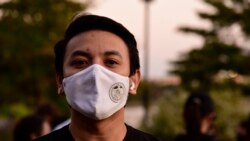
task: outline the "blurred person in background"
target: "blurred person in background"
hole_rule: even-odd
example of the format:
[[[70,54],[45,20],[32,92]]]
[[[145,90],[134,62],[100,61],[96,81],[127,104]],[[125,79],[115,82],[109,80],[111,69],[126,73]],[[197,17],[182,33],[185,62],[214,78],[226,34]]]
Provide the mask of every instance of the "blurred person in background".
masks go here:
[[[183,113],[183,118],[185,126],[185,133],[181,134],[176,137],[175,141],[215,141],[215,130],[213,124],[214,121],[216,116],[215,111],[214,105],[213,101],[209,95],[202,93],[191,93],[187,100],[186,101]]]
[[[13,141],[30,141],[39,137],[47,134],[50,133],[51,129],[49,122],[45,119],[37,115],[28,115],[28,116],[21,118],[16,124],[14,128],[13,135]]]
[[[241,122],[240,123],[237,129],[237,134],[236,138],[237,136],[237,141],[250,141],[250,117],[249,115],[248,119],[244,120]]]
[[[58,94],[65,95],[68,103],[71,107],[71,123],[62,128],[54,131],[49,134],[38,139],[35,141],[157,141],[158,139],[151,135],[136,129],[124,123],[124,115],[128,94],[136,94],[137,89],[140,82],[140,65],[138,51],[136,41],[134,37],[124,26],[109,18],[101,16],[80,13],[73,18],[65,33],[64,38],[57,43],[54,48],[55,54],[56,75],[58,88]]]
[[[63,122],[64,121],[68,119],[68,117],[63,116],[58,112],[59,110],[53,105],[48,103],[44,103],[39,105],[37,105],[39,106],[35,109],[34,114],[39,116],[45,119],[50,123],[51,129],[53,129]]]

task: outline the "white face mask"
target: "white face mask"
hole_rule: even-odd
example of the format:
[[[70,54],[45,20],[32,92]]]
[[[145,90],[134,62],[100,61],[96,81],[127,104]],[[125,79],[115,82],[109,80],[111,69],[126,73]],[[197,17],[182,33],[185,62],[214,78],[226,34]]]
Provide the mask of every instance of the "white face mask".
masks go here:
[[[101,120],[109,117],[119,110],[125,106],[127,100],[129,88],[129,78],[118,74],[111,71],[97,64],[95,64],[71,76],[67,77],[63,79],[63,85],[66,98],[68,102],[72,107],[74,109],[91,119]]]

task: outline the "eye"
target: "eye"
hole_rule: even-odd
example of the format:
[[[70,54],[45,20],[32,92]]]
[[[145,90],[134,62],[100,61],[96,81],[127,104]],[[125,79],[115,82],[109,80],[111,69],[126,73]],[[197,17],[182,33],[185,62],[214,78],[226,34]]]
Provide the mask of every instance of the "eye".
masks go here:
[[[77,60],[72,60],[71,65],[76,68],[83,68],[88,66],[89,64],[90,63],[86,60],[82,59],[75,59]]]
[[[110,66],[108,67],[113,67],[115,65],[119,64],[118,61],[117,61],[113,59],[109,59],[105,61],[105,65]]]

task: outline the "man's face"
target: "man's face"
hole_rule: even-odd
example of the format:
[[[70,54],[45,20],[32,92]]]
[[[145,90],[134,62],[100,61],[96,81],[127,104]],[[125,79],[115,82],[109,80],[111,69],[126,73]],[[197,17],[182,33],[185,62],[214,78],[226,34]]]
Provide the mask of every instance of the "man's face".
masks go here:
[[[90,31],[84,32],[72,38],[69,42],[66,48],[63,66],[63,77],[67,77],[72,75],[94,64],[98,64],[104,67],[109,70],[121,75],[125,76],[129,76],[130,70],[129,56],[127,46],[121,38],[114,34],[106,31],[98,30],[92,30]]]

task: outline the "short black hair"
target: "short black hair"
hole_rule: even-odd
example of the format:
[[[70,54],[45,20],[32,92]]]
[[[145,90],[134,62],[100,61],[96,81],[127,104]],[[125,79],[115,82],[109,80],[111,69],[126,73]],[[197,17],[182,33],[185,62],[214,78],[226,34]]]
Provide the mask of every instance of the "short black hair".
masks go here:
[[[186,101],[183,114],[184,118],[184,121],[186,125],[186,131],[190,136],[194,137],[200,134],[201,133],[200,130],[202,119],[208,115],[215,112],[215,108],[213,100],[206,92],[195,92],[190,94]]]
[[[192,107],[191,109],[193,110],[197,109],[193,107],[199,107],[198,108],[198,110],[201,116],[202,117],[206,116],[206,115],[215,111],[213,99],[209,96],[210,95],[204,92],[194,92],[192,93],[191,93],[187,100],[185,104],[185,108],[188,109],[186,108]]]
[[[36,115],[29,115],[25,117],[24,117],[17,122],[14,129],[13,134],[13,141],[30,141],[31,139],[31,134],[34,134],[38,136],[41,136],[43,123],[46,121],[42,118]]]
[[[79,34],[87,31],[94,30],[101,30],[110,32],[118,36],[124,41],[128,48],[129,57],[130,65],[130,76],[134,74],[135,74],[136,70],[140,68],[139,53],[138,54],[137,44],[133,34],[128,31],[123,25],[107,17],[95,15],[91,15],[91,14],[87,15],[81,14],[82,15],[77,15],[75,19],[71,22],[66,30],[65,34],[63,39],[57,42],[54,48],[55,58],[55,65],[57,74],[63,76],[63,64],[66,47],[70,39]]]

